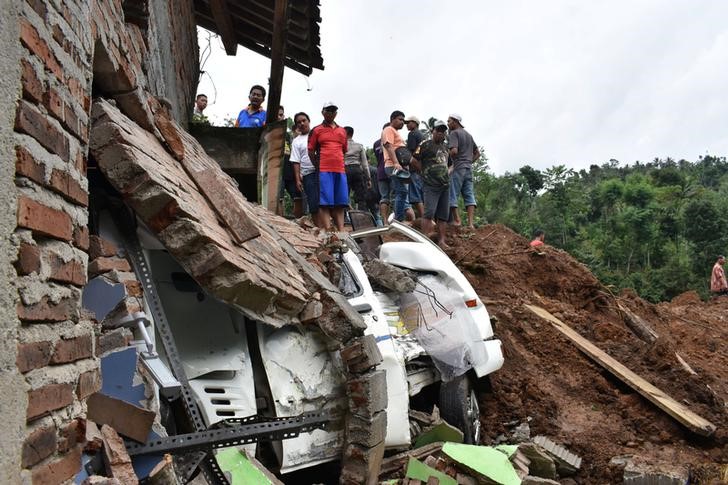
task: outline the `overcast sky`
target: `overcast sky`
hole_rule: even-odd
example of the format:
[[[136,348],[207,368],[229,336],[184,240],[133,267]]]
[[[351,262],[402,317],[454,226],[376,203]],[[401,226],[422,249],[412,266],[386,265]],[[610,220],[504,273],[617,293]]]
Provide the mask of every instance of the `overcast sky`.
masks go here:
[[[321,46],[325,67],[308,78],[286,68],[282,99],[288,116],[303,110],[318,124],[322,105],[329,100],[339,105],[338,123],[355,127],[355,139],[370,147],[394,108],[425,120],[431,116],[444,119],[453,111],[462,115],[464,126],[484,148],[493,172],[517,171],[524,164],[543,169],[559,163],[578,169],[614,158],[624,163],[669,157],[693,160],[704,154],[726,156],[728,147],[728,0],[614,0],[607,2],[560,0],[463,1],[321,0]],[[213,39],[199,89],[211,98],[207,114],[218,125],[226,117],[234,117],[246,104],[250,85],[267,83],[271,61],[240,47],[235,58],[226,56],[218,39]],[[200,50],[208,44],[207,35],[200,35]]]

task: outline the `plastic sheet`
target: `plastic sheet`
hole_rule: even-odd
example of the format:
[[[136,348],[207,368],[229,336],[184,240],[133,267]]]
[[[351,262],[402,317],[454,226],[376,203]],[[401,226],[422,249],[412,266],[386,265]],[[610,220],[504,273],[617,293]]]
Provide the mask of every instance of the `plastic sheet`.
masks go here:
[[[436,275],[422,275],[414,292],[400,295],[400,312],[405,325],[412,333],[431,358],[443,381],[449,381],[463,374],[473,367],[473,363],[486,359],[483,343],[475,322],[461,295],[447,287]]]

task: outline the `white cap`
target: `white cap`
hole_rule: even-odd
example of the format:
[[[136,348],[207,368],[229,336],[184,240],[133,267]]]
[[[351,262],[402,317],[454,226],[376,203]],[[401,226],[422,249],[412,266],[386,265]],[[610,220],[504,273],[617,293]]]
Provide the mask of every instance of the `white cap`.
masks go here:
[[[418,118],[415,116],[409,116],[404,119],[405,123],[408,122],[412,121],[416,123],[419,127],[420,122]]]
[[[331,101],[327,101],[329,102],[324,103],[323,108],[324,110],[328,108],[334,108],[338,110],[338,106],[334,103]]]
[[[434,122],[433,127],[433,128],[437,128],[438,127],[443,126],[447,127],[447,123],[441,120],[438,120]]]
[[[459,114],[455,113],[451,113],[450,115],[449,113],[449,118],[450,118],[457,120],[462,126],[462,116]]]

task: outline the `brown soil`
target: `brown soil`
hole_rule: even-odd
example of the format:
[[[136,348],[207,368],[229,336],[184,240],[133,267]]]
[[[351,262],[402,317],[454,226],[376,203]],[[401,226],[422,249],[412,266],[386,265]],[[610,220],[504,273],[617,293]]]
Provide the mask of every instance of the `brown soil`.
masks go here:
[[[586,267],[563,251],[547,246],[538,253],[529,249],[527,240],[502,225],[489,225],[472,232],[455,228],[449,236],[450,256],[464,272],[496,319],[495,330],[502,342],[506,360],[503,368],[491,376],[493,392],[484,395],[481,404],[485,445],[501,434],[508,436],[515,424],[530,418],[531,436],[543,434],[583,457],[583,466],[575,478],[578,483],[622,483],[623,466],[609,464],[612,457],[628,455],[657,469],[689,468],[694,483],[721,483],[718,477],[728,461],[728,406],[728,296],[703,303],[694,293],[683,294],[670,303],[650,304],[629,291],[613,296]],[[717,427],[714,437],[700,438],[588,358],[547,322],[524,308],[524,304],[540,305],[604,351]],[[659,336],[654,344],[645,343],[629,330],[617,308],[617,301],[645,320]],[[696,374],[689,373],[676,357],[676,351]]]

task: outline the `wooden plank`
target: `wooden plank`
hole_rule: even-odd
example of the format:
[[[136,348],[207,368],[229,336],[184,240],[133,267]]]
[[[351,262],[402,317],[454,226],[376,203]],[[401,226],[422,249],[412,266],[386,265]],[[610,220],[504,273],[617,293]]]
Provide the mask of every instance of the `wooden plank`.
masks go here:
[[[678,402],[607,354],[563,322],[544,309],[536,306],[526,304],[524,306],[535,314],[551,323],[558,330],[575,344],[581,351],[643,396],[693,432],[703,436],[711,436],[716,431],[716,426],[693,412],[685,406]]]
[[[288,0],[275,0],[275,5],[273,27],[273,35],[271,47],[271,64],[268,99],[267,110],[267,124],[277,120],[277,115],[280,103],[284,70],[284,61],[287,33],[288,7]]]
[[[229,11],[226,0],[209,0],[209,5],[216,25],[221,36],[226,53],[230,56],[235,56],[236,54],[238,44],[232,22],[232,16]]]

